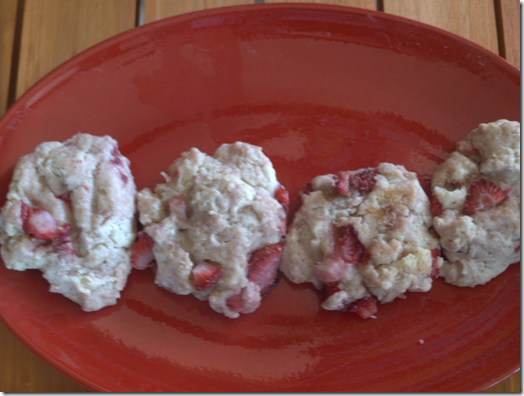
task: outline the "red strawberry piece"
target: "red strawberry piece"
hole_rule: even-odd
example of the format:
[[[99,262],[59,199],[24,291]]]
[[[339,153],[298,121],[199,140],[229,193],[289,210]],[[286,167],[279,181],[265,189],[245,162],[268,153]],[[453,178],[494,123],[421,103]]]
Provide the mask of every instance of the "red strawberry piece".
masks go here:
[[[138,240],[134,243],[131,258],[131,265],[135,268],[141,270],[146,269],[148,266],[155,258],[153,251],[154,242],[153,238],[144,231],[138,232]]]
[[[279,242],[279,243],[268,245],[257,250],[252,253],[248,262],[248,267],[249,269],[259,261],[264,259],[272,254],[277,254],[282,255],[283,242]]]
[[[313,272],[318,279],[324,283],[327,284],[335,283],[342,279],[346,275],[348,268],[348,263],[341,258],[336,256],[331,256],[326,258],[321,262],[315,265],[313,269]]]
[[[244,310],[245,306],[245,304],[242,298],[242,292],[237,294],[230,297],[226,300],[226,304],[229,309],[235,312],[240,312]]]
[[[360,195],[365,195],[369,193],[373,189],[376,182],[377,173],[371,169],[367,169],[359,173],[354,174],[350,182],[350,187],[355,190],[359,192]]]
[[[183,198],[181,197],[173,197],[169,202],[170,213],[175,215],[176,218],[181,221],[185,221],[187,220],[186,209],[186,204]]]
[[[349,305],[350,306],[346,309],[350,312],[355,313],[361,317],[365,319],[376,314],[378,310],[375,298],[371,297],[367,297],[358,300]]]
[[[304,185],[300,192],[301,195],[309,195],[312,191],[313,193],[313,188],[311,183],[308,183]]]
[[[69,191],[56,197],[64,202],[71,211],[72,209],[72,204],[71,195],[71,191]]]
[[[464,214],[470,216],[479,211],[494,207],[502,202],[507,198],[508,194],[511,189],[504,190],[493,183],[483,178],[471,184],[468,190],[464,207]]]
[[[76,253],[73,243],[69,241],[67,241],[54,246],[59,250],[65,252],[72,255],[75,255]]]
[[[66,242],[70,241],[69,235],[70,236],[71,229],[69,224],[66,223],[62,226],[58,227],[58,235],[57,240],[62,242]]]
[[[342,195],[346,195],[350,192],[357,192],[361,195],[366,195],[372,190],[376,182],[377,173],[371,169],[367,169],[358,173],[354,173],[347,171],[341,171],[335,176],[333,184],[338,193]]]
[[[231,296],[226,300],[226,304],[229,308],[231,310],[235,312],[248,313],[253,311],[259,306],[261,297],[265,295],[260,295],[256,290],[248,286],[243,288],[240,292],[235,295]]]
[[[284,209],[286,214],[287,214],[289,207],[290,200],[289,199],[289,194],[287,190],[281,185],[280,185],[275,189],[274,196],[275,194],[275,199],[281,204]]]
[[[281,223],[280,230],[283,235],[285,235],[287,231],[287,220],[284,216],[282,219],[281,217]]]
[[[121,154],[116,146],[112,149],[111,153],[112,157],[110,160],[111,163],[117,166],[122,166],[123,164],[123,162],[121,160]]]
[[[109,161],[113,164],[117,166],[122,166],[123,164],[120,158],[118,157],[114,157]]]
[[[352,176],[351,172],[347,171],[342,171],[338,172],[333,181],[333,185],[337,192],[341,195],[347,195],[350,190],[349,180]]]
[[[338,227],[334,230],[335,241],[334,250],[334,255],[351,264],[360,264],[364,261],[365,253],[366,253],[364,245],[359,240],[356,232],[353,226],[350,223],[349,225]]]
[[[283,249],[283,242],[279,242],[279,243],[266,246],[254,252],[248,262],[248,270],[247,279],[259,286],[261,291],[260,294],[263,296],[267,295],[275,286],[274,284],[278,277],[278,269]]]
[[[65,231],[60,230],[51,214],[45,210],[41,209],[34,209],[23,202],[22,203],[21,215],[23,223],[23,229],[25,233],[36,239],[43,240],[60,240],[66,235],[63,235]]]
[[[124,185],[128,185],[127,184],[129,180],[128,176],[124,174],[121,170],[119,170],[119,174],[122,181]]]
[[[343,290],[339,283],[337,282],[330,282],[324,284],[324,287],[322,291],[323,297],[323,301],[327,300],[330,297],[334,294]]]
[[[437,195],[432,195],[431,200],[431,212],[434,217],[440,216],[441,215],[443,211],[443,207],[441,202],[440,202],[436,196]]]
[[[192,270],[194,285],[196,290],[204,290],[208,289],[216,284],[219,280],[222,274],[222,268],[216,265],[206,262],[201,262],[194,266]]]
[[[519,252],[521,247],[519,246],[521,245],[517,246],[514,250],[515,253]]]
[[[432,270],[430,274],[430,278],[436,279],[440,273],[440,269],[437,265],[438,260],[437,260],[440,255],[440,250],[439,248],[435,248],[431,250],[432,262]]]
[[[23,227],[27,219],[32,211],[32,208],[28,205],[23,202],[24,201],[19,201],[21,204],[21,211],[20,215]]]
[[[282,272],[277,268],[276,275],[271,284],[270,284],[262,290],[261,291],[261,298],[262,298],[268,295],[278,284],[279,283],[282,276]]]

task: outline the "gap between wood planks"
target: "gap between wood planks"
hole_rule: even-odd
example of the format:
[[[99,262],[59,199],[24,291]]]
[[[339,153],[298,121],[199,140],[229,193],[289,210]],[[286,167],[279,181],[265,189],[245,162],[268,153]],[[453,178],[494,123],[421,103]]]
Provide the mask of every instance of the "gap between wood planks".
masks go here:
[[[18,69],[20,56],[21,38],[25,0],[18,0],[16,10],[15,26],[14,31],[12,51],[11,61],[9,75],[9,79],[7,95],[7,102],[6,111],[16,100],[16,92],[18,76]]]
[[[7,107],[9,108],[16,100],[18,73],[20,57],[21,37],[24,18],[24,12],[26,0],[17,0],[16,17],[13,40],[12,55],[10,65],[10,75],[7,96]],[[503,22],[502,0],[494,0],[494,7],[496,23],[498,46],[498,52],[501,57],[506,58],[507,54]],[[142,26],[144,23],[145,0],[136,0],[136,15],[135,26]],[[384,12],[384,0],[376,0],[376,10]],[[256,4],[264,3],[264,0],[252,0]]]
[[[499,55],[506,59],[506,52],[504,32],[503,24],[501,0],[494,0],[494,5],[496,25],[498,45]]]

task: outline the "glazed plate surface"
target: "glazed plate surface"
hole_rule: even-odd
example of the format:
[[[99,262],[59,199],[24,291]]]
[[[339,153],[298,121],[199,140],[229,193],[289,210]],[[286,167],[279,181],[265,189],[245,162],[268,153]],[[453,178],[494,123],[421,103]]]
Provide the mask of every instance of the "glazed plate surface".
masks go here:
[[[220,144],[242,141],[261,146],[276,168],[279,181],[291,192],[291,216],[299,206],[298,191],[316,175],[376,166],[381,162],[400,164],[417,173],[427,193],[432,172],[454,150],[455,144],[479,124],[503,118],[520,121],[520,72],[498,56],[464,39],[425,25],[376,12],[331,6],[309,5],[260,5],[217,9],[175,17],[126,32],[80,54],[45,77],[12,106],[0,123],[0,194],[2,206],[16,161],[44,141],[65,140],[78,132],[114,136],[123,155],[129,157],[138,188],[153,187],[163,180],[160,174],[183,152],[194,146],[211,155]],[[348,313],[323,311],[319,306],[320,294],[310,285],[295,285],[283,278],[257,311],[234,320],[222,316],[194,297],[174,295],[154,285],[152,271],[133,271],[117,305],[87,314],[66,298],[50,292],[39,271],[8,271],[2,263],[0,270],[0,313],[4,322],[27,346],[50,364],[89,389],[104,391],[270,391],[357,392],[374,391],[481,391],[506,378],[520,367],[520,264],[515,264],[487,285],[460,289],[438,279],[429,293],[408,293],[408,298],[379,306],[378,318],[365,320]]]

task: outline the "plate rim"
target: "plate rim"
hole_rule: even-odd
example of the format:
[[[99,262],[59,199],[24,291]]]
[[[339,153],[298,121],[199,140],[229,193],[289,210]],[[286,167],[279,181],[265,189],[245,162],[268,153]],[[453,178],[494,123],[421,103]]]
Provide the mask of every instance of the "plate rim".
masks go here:
[[[54,68],[37,81],[11,105],[0,119],[0,131],[4,130],[12,122],[17,119],[17,114],[24,106],[28,108],[39,100],[38,95],[44,96],[47,92],[45,88],[68,70],[95,54],[102,52],[117,44],[122,43],[155,30],[162,30],[164,26],[183,23],[187,21],[221,15],[244,13],[254,13],[270,9],[277,9],[283,11],[303,11],[308,10],[365,15],[371,15],[382,20],[388,20],[398,24],[406,24],[428,30],[434,34],[446,36],[451,39],[472,47],[488,56],[499,66],[520,79],[520,70],[515,66],[498,54],[468,39],[438,27],[404,17],[379,11],[341,5],[312,3],[257,3],[250,4],[226,6],[194,11],[173,16],[132,28],[108,38],[82,51]],[[112,391],[107,388],[87,379],[61,363],[44,349],[32,343],[29,337],[17,327],[0,308],[0,319],[14,336],[26,347],[54,369],[81,385],[92,391]],[[471,392],[485,390],[503,381],[520,370],[520,362],[511,371],[490,380],[488,384]]]

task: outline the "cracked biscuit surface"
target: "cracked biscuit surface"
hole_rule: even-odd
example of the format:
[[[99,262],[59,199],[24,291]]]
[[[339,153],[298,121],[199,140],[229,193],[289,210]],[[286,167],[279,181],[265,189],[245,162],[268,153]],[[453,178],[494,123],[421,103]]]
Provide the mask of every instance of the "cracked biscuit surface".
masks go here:
[[[282,249],[282,238],[285,232],[287,194],[277,180],[272,164],[259,147],[241,142],[221,145],[212,157],[194,148],[184,153],[169,168],[169,175],[164,175],[166,182],[157,185],[154,192],[147,188],[140,191],[137,196],[140,222],[146,227],[140,236],[143,241],[150,240],[149,247],[139,239],[135,246],[136,263],[152,248],[152,255],[143,262],[156,259],[156,284],[170,291],[181,295],[192,294],[201,300],[207,300],[212,309],[231,318],[254,311],[260,305],[261,299],[270,289],[275,280]],[[146,264],[141,264],[136,268],[144,268]]]
[[[436,231],[440,236],[440,241],[445,259],[440,275],[449,283],[459,286],[467,286],[472,287],[484,284],[500,274],[511,264],[519,261],[520,257],[520,123],[503,119],[491,123],[481,124],[462,141],[457,144],[457,151],[453,152],[447,160],[438,167],[432,178],[432,211],[435,216],[433,222]]]
[[[441,266],[442,259],[438,255],[438,240],[427,231],[431,224],[429,200],[420,185],[415,173],[408,172],[404,167],[382,162],[378,167],[351,172],[342,172],[316,177],[302,195],[303,204],[296,214],[287,236],[280,269],[294,283],[310,282],[325,292],[325,298],[321,305],[326,310],[349,310],[363,317],[370,317],[376,312],[375,299],[383,303],[389,302],[409,291],[425,292],[431,289],[432,281]]]
[[[87,134],[78,134],[64,142],[48,142],[40,144],[34,152],[21,158],[16,166],[5,204],[0,215],[0,238],[2,258],[7,268],[16,270],[39,269],[50,284],[50,291],[62,294],[80,305],[84,311],[95,311],[107,306],[115,304],[131,270],[130,259],[131,247],[136,235],[135,212],[135,200],[136,188],[129,167],[129,160],[120,154],[116,141],[108,136],[98,137]]]

